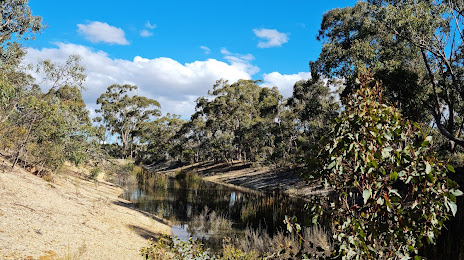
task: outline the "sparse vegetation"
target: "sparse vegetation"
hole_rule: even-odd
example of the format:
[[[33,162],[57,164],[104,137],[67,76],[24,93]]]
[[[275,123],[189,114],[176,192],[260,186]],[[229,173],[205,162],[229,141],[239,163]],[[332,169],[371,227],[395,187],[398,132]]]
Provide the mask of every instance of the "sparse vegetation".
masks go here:
[[[161,238],[157,241],[151,240],[148,242],[148,246],[141,249],[141,255],[148,259],[207,259],[241,260],[246,259],[291,259],[307,257],[311,259],[324,258],[331,256],[332,247],[328,233],[318,226],[314,226],[309,228],[304,229],[302,239],[295,233],[291,233],[277,232],[274,236],[270,236],[265,229],[255,229],[247,228],[243,237],[238,238],[235,240],[225,237],[222,243],[222,250],[219,252],[214,252],[205,249],[201,243],[197,240],[192,238],[187,241],[181,241],[177,238],[165,237]]]
[[[90,170],[90,173],[89,178],[93,180],[96,180],[98,176],[101,172],[101,169],[97,167],[98,168],[94,168]]]

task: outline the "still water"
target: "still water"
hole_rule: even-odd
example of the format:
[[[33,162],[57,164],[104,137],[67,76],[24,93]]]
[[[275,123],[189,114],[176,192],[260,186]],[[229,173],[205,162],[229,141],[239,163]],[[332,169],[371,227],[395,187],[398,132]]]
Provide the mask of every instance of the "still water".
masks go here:
[[[305,215],[305,201],[289,197],[280,193],[269,193],[247,192],[226,186],[200,180],[179,180],[145,170],[138,178],[138,185],[129,186],[123,197],[132,202],[137,208],[154,214],[168,220],[173,224],[172,228],[173,236],[185,240],[191,237],[196,237],[209,247],[220,248],[224,237],[238,238],[242,235],[245,228],[259,228],[267,230],[271,235],[277,231],[287,229],[283,222],[286,216],[296,216],[299,223],[303,226],[310,226],[311,219]],[[464,198],[459,198],[457,216],[446,223],[446,227],[438,239],[436,246],[425,246],[421,253],[429,259],[464,259]]]
[[[173,235],[181,239],[186,239],[191,236],[201,239],[203,243],[213,247],[221,244],[224,237],[234,238],[240,236],[246,227],[266,229],[271,234],[277,230],[283,230],[287,227],[282,223],[286,216],[296,216],[300,224],[310,223],[311,219],[305,217],[304,201],[286,196],[280,193],[269,193],[247,192],[229,187],[200,180],[177,180],[161,174],[157,174],[144,170],[144,177],[138,178],[138,185],[129,187],[123,196],[138,208],[164,218],[173,223],[172,229]]]

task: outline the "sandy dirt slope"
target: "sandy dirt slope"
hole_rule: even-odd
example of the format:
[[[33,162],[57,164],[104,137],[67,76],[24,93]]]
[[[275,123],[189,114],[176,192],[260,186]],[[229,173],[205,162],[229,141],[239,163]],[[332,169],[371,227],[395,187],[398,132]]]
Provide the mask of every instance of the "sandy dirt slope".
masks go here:
[[[146,239],[161,234],[170,234],[170,228],[164,221],[145,213],[134,210],[129,202],[118,197],[124,190],[104,181],[92,182],[72,175],[58,175],[54,178],[54,182],[48,182],[19,168],[11,170],[11,165],[0,157],[0,259],[140,259],[139,249],[147,244]]]

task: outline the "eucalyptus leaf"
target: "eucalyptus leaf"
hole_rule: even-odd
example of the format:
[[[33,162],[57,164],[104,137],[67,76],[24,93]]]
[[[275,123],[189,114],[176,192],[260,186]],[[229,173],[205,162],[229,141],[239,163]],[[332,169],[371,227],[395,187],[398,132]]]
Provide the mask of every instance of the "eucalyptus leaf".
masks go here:
[[[463,192],[461,190],[457,189],[451,189],[450,191],[453,195],[457,197],[458,196],[462,196],[463,194]]]
[[[370,189],[366,189],[363,191],[363,195],[362,195],[364,200],[364,204],[366,204],[372,193],[372,190]]]
[[[426,168],[426,174],[429,174],[432,170],[432,168],[429,162],[425,162]]]
[[[392,147],[385,147],[382,151],[382,158],[387,158],[391,156],[390,152],[394,150],[393,149]]]
[[[455,216],[457,211],[457,206],[454,202],[450,201],[449,200],[448,204],[451,210],[453,216]]]

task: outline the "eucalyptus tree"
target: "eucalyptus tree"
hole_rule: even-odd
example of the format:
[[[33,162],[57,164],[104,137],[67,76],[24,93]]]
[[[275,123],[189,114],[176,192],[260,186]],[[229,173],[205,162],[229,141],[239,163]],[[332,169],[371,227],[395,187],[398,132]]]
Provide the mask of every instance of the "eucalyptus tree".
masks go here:
[[[416,47],[398,37],[384,26],[377,16],[379,8],[366,2],[359,2],[353,7],[339,8],[331,10],[324,14],[317,39],[324,43],[320,56],[316,62],[311,62],[312,70],[320,73],[326,77],[333,79],[342,78],[345,82],[345,87],[341,97],[346,97],[359,87],[359,82],[355,82],[358,75],[363,73],[367,68],[375,77],[383,82],[385,98],[390,102],[395,103],[409,119],[426,122],[431,119],[427,114],[427,110],[423,101],[428,90],[426,86],[425,71],[421,63],[421,56]]]
[[[353,7],[331,10],[324,15],[318,39],[324,42],[323,50],[318,60],[311,65],[327,76],[345,78],[347,87],[345,93],[350,93],[359,85],[355,80],[358,73],[367,67],[377,79],[383,80],[385,90],[384,94],[389,101],[396,104],[407,118],[417,121],[428,122],[431,118],[441,134],[450,141],[450,151],[455,150],[455,145],[464,146],[463,129],[463,114],[464,87],[462,82],[463,70],[462,44],[463,8],[462,1],[427,1],[423,0],[389,1],[370,0],[365,2],[359,2]]]
[[[140,141],[143,146],[143,152],[140,153],[137,159],[145,163],[151,163],[171,159],[176,159],[176,153],[173,151],[179,143],[179,139],[175,138],[176,134],[181,128],[185,121],[181,119],[179,115],[172,115],[168,113],[168,114],[155,120],[141,123],[141,127],[138,134],[140,137]]]
[[[0,27],[0,41],[2,44],[14,38],[19,39],[29,39],[30,37],[27,33],[36,33],[40,31],[44,28],[42,24],[42,18],[39,16],[33,16],[30,8],[28,5],[28,0],[2,0],[0,3],[1,20]]]
[[[17,98],[32,81],[32,77],[27,74],[21,64],[21,62],[25,54],[24,48],[17,41],[32,39],[34,35],[44,29],[41,16],[33,16],[27,0],[5,0],[0,2],[0,13],[1,17],[0,22],[0,122],[4,123],[9,118],[18,99]]]
[[[330,192],[332,196],[318,196],[313,198],[313,223],[328,220],[332,227],[334,250],[332,257],[346,259],[421,259],[419,249],[428,244],[434,244],[446,221],[457,214],[456,197],[463,194],[457,187],[457,183],[447,178],[447,174],[454,173],[454,168],[437,158],[431,149],[432,137],[426,135],[416,123],[403,119],[401,113],[394,107],[384,103],[380,86],[376,82],[372,88],[369,75],[365,75],[360,79],[362,86],[356,93],[348,98],[345,109],[337,118],[335,126],[321,144],[319,156],[312,160],[311,170],[306,173],[307,177],[320,180]]]
[[[92,128],[89,112],[83,100],[81,90],[78,88],[65,85],[55,90],[51,89],[49,94],[59,99],[60,112],[63,117],[63,121],[62,130],[64,134],[61,138],[63,139],[63,154],[66,155],[66,159],[76,164],[79,164],[87,159],[91,156],[97,159],[100,155],[99,149],[94,141],[96,138],[96,134]]]
[[[248,80],[240,80],[235,83],[231,84],[223,80],[218,80],[214,86],[212,91],[208,93],[212,96],[211,100],[203,96],[197,100],[196,113],[192,119],[203,118],[205,122],[205,127],[210,133],[211,137],[207,143],[215,159],[229,162],[232,160],[243,160],[260,161],[265,160],[273,153],[274,143],[271,131],[271,127],[275,122],[282,97],[276,88],[263,88],[257,85],[258,81]],[[203,142],[203,146],[207,145]]]
[[[206,128],[205,119],[197,112],[192,115],[190,120],[184,123],[176,133],[173,139],[176,140],[176,143],[171,151],[171,157],[179,159],[187,162],[194,163],[202,161],[207,161],[214,157],[212,150],[210,146],[212,135],[210,129]]]
[[[292,95],[288,100],[286,105],[291,109],[296,119],[297,124],[296,128],[313,142],[315,142],[320,139],[329,126],[329,122],[337,116],[339,109],[339,104],[336,99],[337,92],[330,89],[329,83],[319,79],[316,77],[311,78],[313,79],[298,81],[294,86]]]
[[[57,63],[50,61],[42,62],[39,67],[39,71],[45,71],[45,81],[56,82],[45,94],[37,84],[17,97],[17,102],[13,111],[13,115],[9,123],[11,130],[17,129],[5,135],[9,136],[14,135],[12,140],[21,139],[16,142],[14,166],[21,157],[28,158],[36,163],[55,169],[66,159],[78,164],[87,158],[89,147],[87,142],[90,137],[90,122],[89,113],[82,98],[81,89],[83,89],[84,69],[79,63],[79,57],[70,57],[66,64]]]
[[[121,140],[123,152],[123,156],[126,158],[132,158],[139,138],[139,133],[143,123],[153,120],[156,117],[160,115],[160,105],[156,100],[141,96],[133,95],[129,95],[131,91],[138,90],[137,86],[127,84],[123,85],[114,84],[108,87],[106,92],[102,94],[97,100],[97,104],[100,105],[100,109],[97,109],[96,112],[101,113],[103,122],[105,124],[107,131],[116,136]]]
[[[442,135],[450,140],[450,147],[453,151],[456,144],[464,148],[464,140],[462,134],[464,123],[464,106],[464,85],[462,81],[464,74],[462,49],[464,48],[462,27],[464,18],[463,13],[464,4],[460,1],[406,1],[402,2],[392,1],[369,1],[380,10],[377,15],[385,28],[394,33],[397,38],[402,39],[418,49],[422,59],[421,63],[427,73],[428,86],[431,90],[426,103],[429,111],[433,116],[435,124]]]
[[[64,64],[46,60],[38,64],[36,73],[44,77],[35,83],[30,73],[32,66],[23,65],[23,59],[26,52],[18,41],[33,39],[35,34],[44,29],[41,17],[32,15],[27,0],[6,0],[0,2],[0,117],[0,130],[3,148],[10,152],[14,160],[13,166],[20,161],[55,170],[67,159],[77,163],[85,159],[89,149],[87,142],[90,136],[90,120],[81,93],[85,79],[84,67],[80,65],[80,58],[72,54]],[[48,92],[42,91],[48,88]]]

